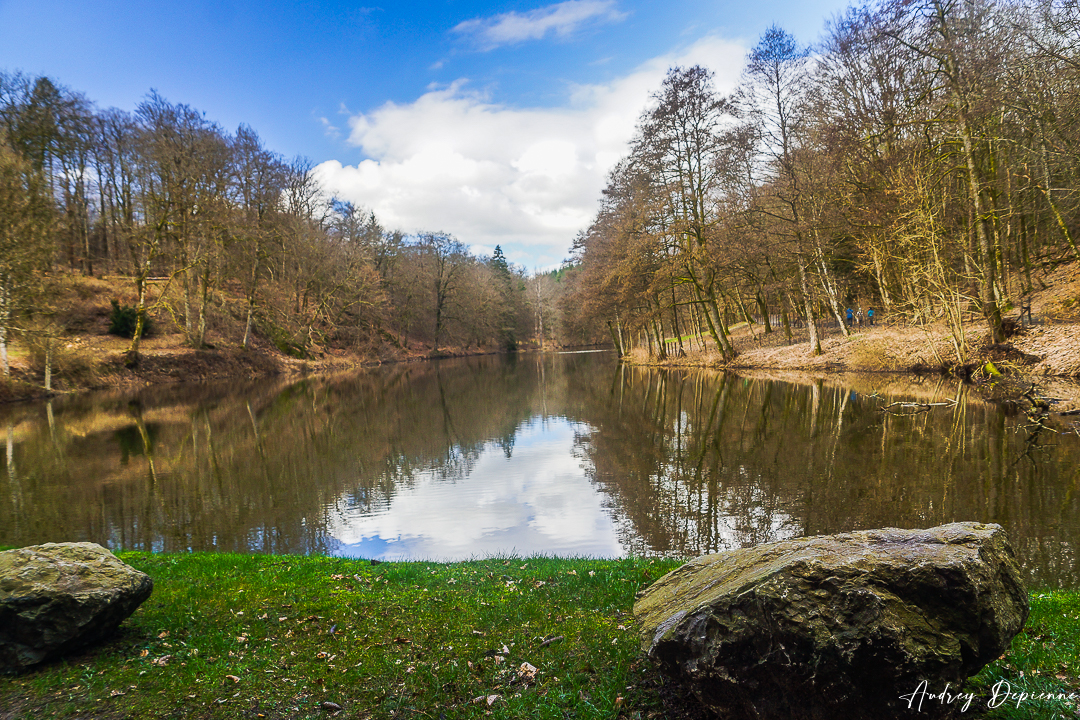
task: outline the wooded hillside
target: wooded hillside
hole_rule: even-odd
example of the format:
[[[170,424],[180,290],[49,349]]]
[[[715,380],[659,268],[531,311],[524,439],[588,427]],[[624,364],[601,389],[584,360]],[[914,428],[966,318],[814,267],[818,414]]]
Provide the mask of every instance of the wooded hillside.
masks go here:
[[[230,133],[190,106],[171,102],[152,91],[132,112],[97,108],[89,99],[46,78],[0,72],[0,358],[5,376],[9,373],[8,343],[13,339],[47,357],[70,330],[71,308],[62,305],[93,286],[74,282],[78,277],[106,277],[125,286],[112,310],[112,331],[130,338],[127,361],[136,364],[150,320],[159,332],[180,333],[191,349],[224,343],[247,348],[255,335],[294,357],[314,357],[327,348],[352,350],[361,356],[440,355],[444,350],[513,349],[542,332],[556,340],[554,276],[530,279],[497,248],[491,257],[476,257],[463,241],[442,232],[403,233],[383,226],[372,211],[329,195],[306,158],[287,160],[265,146],[254,129],[244,125]]]
[[[708,68],[673,68],[642,118],[630,153],[612,172],[596,219],[574,245],[582,276],[578,297],[588,316],[605,322],[623,353],[634,345],[662,358],[696,337],[731,359],[730,325],[744,321],[763,325],[765,332],[807,327],[811,353],[821,353],[820,325],[831,324],[845,335],[863,311],[915,324],[946,323],[959,364],[971,353],[962,321],[982,317],[994,343],[1005,338],[1007,312],[1022,309],[1042,270],[1080,259],[1076,236],[1080,218],[1080,12],[1073,0],[927,0],[886,0],[852,8],[830,23],[818,48],[800,47],[789,33],[774,25],[750,52],[738,88],[728,96],[716,92]]]

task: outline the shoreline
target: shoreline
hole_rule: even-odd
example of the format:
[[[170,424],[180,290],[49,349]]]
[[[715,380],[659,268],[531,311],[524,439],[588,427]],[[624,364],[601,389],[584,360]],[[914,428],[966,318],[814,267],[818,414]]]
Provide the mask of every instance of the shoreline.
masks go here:
[[[940,326],[930,328],[884,324],[859,328],[846,338],[837,331],[821,339],[822,355],[810,355],[805,328],[790,344],[778,329],[767,335],[758,330],[755,337],[744,323],[733,328],[732,341],[738,355],[728,362],[710,347],[696,347],[681,357],[659,360],[635,349],[622,359],[628,366],[676,369],[708,369],[796,382],[845,375],[882,379],[874,384],[892,384],[888,378],[951,378],[981,387],[992,385],[986,363],[991,363],[1018,395],[1029,387],[1037,387],[1040,395],[1053,399],[1052,413],[1070,415],[1080,410],[1080,322],[1057,322],[1020,328],[1002,344],[988,344],[986,330],[977,324],[964,328],[969,351],[963,362],[958,361],[948,331]],[[1000,388],[994,388],[987,399],[1001,401],[1010,399]]]

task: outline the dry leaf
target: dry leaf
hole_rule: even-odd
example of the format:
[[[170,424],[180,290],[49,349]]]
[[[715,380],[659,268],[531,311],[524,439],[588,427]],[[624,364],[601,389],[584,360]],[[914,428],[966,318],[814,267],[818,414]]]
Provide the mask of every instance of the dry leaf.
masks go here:
[[[238,684],[240,682],[240,678],[238,676],[229,674],[225,676],[225,678],[234,682],[234,684]]]
[[[523,682],[530,683],[535,681],[538,670],[539,669],[527,662],[523,662],[519,667],[518,672],[518,678]]]

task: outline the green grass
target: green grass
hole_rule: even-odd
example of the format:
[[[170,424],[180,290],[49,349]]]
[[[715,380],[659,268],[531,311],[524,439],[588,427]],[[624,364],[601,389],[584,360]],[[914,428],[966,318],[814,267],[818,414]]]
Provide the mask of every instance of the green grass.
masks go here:
[[[0,718],[327,718],[324,701],[343,707],[337,717],[360,718],[586,718],[645,717],[661,708],[658,698],[639,687],[649,668],[639,660],[639,642],[630,614],[635,593],[679,563],[645,559],[609,560],[501,559],[445,564],[416,562],[372,564],[365,561],[320,557],[125,553],[117,555],[155,580],[152,597],[123,625],[117,639],[78,656],[0,681]]]
[[[660,681],[650,662],[641,658],[637,630],[630,615],[635,593],[680,563],[676,560],[506,559],[444,564],[418,562],[377,564],[340,558],[212,554],[159,554],[124,552],[119,557],[153,577],[156,590],[112,640],[76,656],[17,675],[0,677],[0,720],[52,718],[434,718],[649,718],[694,716],[685,698]],[[977,695],[970,714],[985,709],[993,684],[1005,678],[1016,692],[1079,691],[1080,594],[1059,592],[1032,594],[1032,617],[1008,655],[984,669],[968,686]],[[986,718],[1075,718],[1075,705],[1024,700],[1018,708],[1004,702]]]
[[[985,717],[1003,720],[1046,720],[1078,717],[1080,708],[1080,593],[1057,591],[1031,593],[1031,612],[1023,630],[1014,638],[1010,651],[1000,659],[987,666],[969,682],[969,688],[977,694],[976,703],[984,708],[997,703]],[[1030,697],[1041,693],[1052,695],[1075,694],[1076,699],[1061,701]],[[1008,690],[1015,694],[1028,693],[1028,697],[1005,697]],[[995,684],[999,688],[995,699]]]

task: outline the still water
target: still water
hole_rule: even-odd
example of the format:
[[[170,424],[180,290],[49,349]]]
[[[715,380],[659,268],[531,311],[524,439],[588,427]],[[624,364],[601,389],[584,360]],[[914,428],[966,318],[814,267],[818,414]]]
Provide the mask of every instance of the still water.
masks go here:
[[[384,559],[462,559],[495,554],[620,555],[660,553],[686,556],[804,535],[886,526],[923,527],[964,519],[1005,525],[1032,581],[1042,586],[1080,587],[1076,549],[1080,534],[1080,438],[1067,421],[1033,435],[1027,419],[980,401],[955,381],[874,377],[777,377],[620,367],[608,352],[552,355],[495,356],[399,365],[335,376],[91,394],[0,408],[0,438],[6,438],[6,472],[0,474],[0,546],[89,539],[113,548],[331,554]],[[896,415],[881,409],[892,402],[936,403],[928,412]]]

